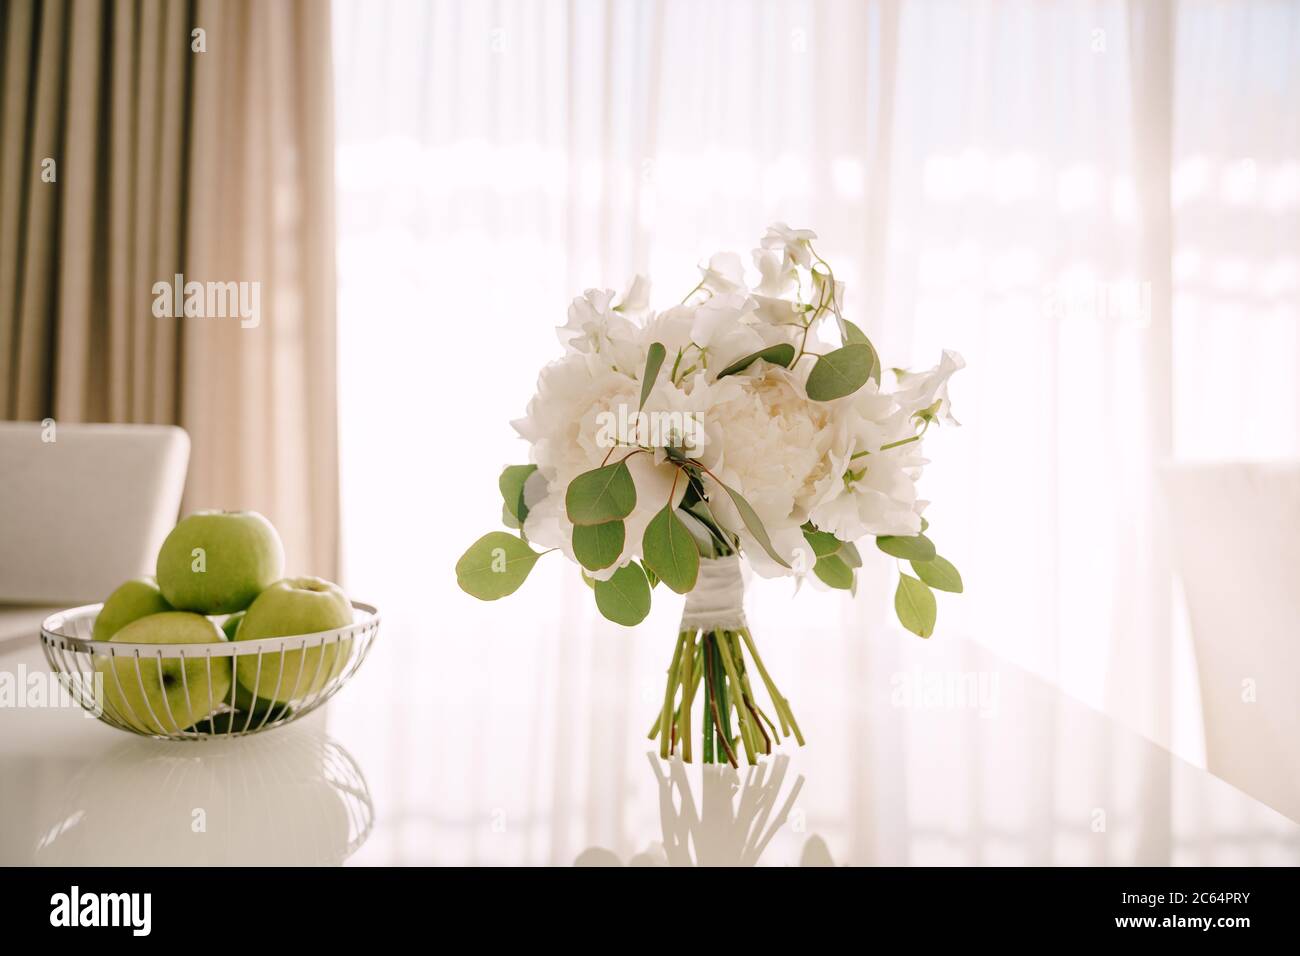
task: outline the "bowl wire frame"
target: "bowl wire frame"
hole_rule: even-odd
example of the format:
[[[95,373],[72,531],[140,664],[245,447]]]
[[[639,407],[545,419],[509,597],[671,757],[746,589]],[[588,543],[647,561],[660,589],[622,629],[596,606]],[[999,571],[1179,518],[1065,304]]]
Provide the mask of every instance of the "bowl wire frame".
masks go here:
[[[130,644],[92,640],[91,633],[102,604],[87,605],[58,612],[42,622],[40,637],[44,655],[64,688],[86,710],[117,729],[152,738],[189,741],[244,736],[290,723],[326,703],[359,670],[377,635],[380,617],[376,607],[355,601],[351,605],[362,618],[344,627],[312,634],[205,644]],[[188,666],[200,660],[204,662],[202,693],[211,698],[214,660],[230,659],[230,691],[201,718],[182,728],[166,692],[159,694],[162,706],[156,709],[144,684],[144,673],[155,667],[160,686],[164,681],[164,660],[178,660],[187,713],[194,711]],[[246,709],[236,708],[238,662],[256,659],[253,688],[260,688],[264,658],[301,651],[291,686],[295,695],[281,701],[286,675],[294,667],[281,656],[275,686],[268,697],[253,691]],[[126,705],[126,714],[117,713],[96,691],[96,677],[114,681],[117,698]],[[133,683],[145,708],[139,713],[123,687],[123,669],[127,686]],[[346,652],[346,662],[335,671],[337,659]],[[323,673],[327,657],[333,673]],[[341,649],[332,654],[325,649],[332,647]],[[315,656],[314,670],[307,662]],[[319,649],[313,656],[304,652]]]

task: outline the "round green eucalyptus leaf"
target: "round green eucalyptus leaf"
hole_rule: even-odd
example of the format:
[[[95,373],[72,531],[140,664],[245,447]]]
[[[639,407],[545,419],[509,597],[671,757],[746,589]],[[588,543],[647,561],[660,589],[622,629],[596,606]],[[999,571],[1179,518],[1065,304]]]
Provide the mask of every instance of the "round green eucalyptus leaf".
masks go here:
[[[741,372],[760,359],[779,366],[788,368],[795,356],[795,347],[788,343],[780,343],[752,353],[730,364],[718,373],[717,379]]]
[[[505,508],[518,524],[509,526],[519,527],[527,516],[528,510],[524,502],[524,486],[529,476],[538,469],[536,464],[507,466],[500,475],[498,484],[503,498]]]
[[[467,593],[481,600],[495,600],[510,594],[519,588],[530,572],[540,555],[519,538],[506,532],[494,531],[485,535],[473,544],[456,563],[457,584]]]
[[[874,349],[868,343],[853,343],[820,356],[809,375],[806,385],[807,394],[812,400],[829,401],[847,396],[859,389],[870,379],[874,365]]]
[[[838,555],[829,555],[818,558],[813,569],[815,575],[830,587],[838,589],[849,590],[853,587],[854,581],[853,571]]]
[[[651,593],[649,584],[643,571],[637,563],[631,562],[616,571],[609,580],[595,582],[594,589],[597,606],[603,616],[616,623],[629,627],[638,624],[648,615],[651,604]]]
[[[869,340],[865,333],[857,325],[850,321],[846,320],[843,323],[845,334],[845,344],[856,344],[869,343]]]
[[[677,515],[670,503],[658,512],[646,527],[642,540],[643,560],[665,585],[677,593],[684,594],[694,588],[699,572],[699,555],[695,538]]]
[[[595,525],[625,518],[632,513],[636,500],[636,488],[625,460],[580,474],[571,481],[566,492],[566,511],[571,522],[576,525]]]
[[[621,554],[625,543],[625,526],[623,521],[617,520],[595,525],[574,525],[572,543],[575,556],[583,567],[589,570],[601,570],[613,564]]]
[[[936,601],[932,591],[924,582],[906,574],[901,574],[899,583],[895,596],[895,609],[900,622],[908,630],[924,638],[928,638],[934,631],[937,613]]]
[[[963,583],[957,568],[941,556],[937,555],[928,561],[912,560],[911,565],[918,577],[932,588],[952,593],[963,593]]]
[[[878,355],[867,336],[858,326],[847,320],[843,322],[845,334],[845,345],[858,344],[864,344],[871,348],[871,368],[868,377],[879,385],[881,376],[881,365]]]
[[[934,558],[936,554],[935,546],[931,540],[923,534],[909,536],[880,536],[875,539],[878,549],[885,553],[895,557],[907,560],[928,561]]]
[[[811,547],[816,557],[820,558],[826,556],[835,554],[840,549],[842,542],[831,533],[815,529],[810,525],[805,525],[803,529],[804,536]]]

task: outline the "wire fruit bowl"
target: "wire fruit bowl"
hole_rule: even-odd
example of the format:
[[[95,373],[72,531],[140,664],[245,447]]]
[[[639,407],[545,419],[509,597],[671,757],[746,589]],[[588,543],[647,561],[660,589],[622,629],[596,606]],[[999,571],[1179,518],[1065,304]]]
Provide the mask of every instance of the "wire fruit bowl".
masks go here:
[[[195,644],[134,644],[92,640],[92,629],[102,604],[87,605],[58,612],[43,620],[40,637],[44,655],[64,688],[81,706],[111,727],[151,738],[188,741],[243,736],[282,726],[308,714],[327,701],[358,671],[377,635],[380,617],[376,607],[353,601],[355,622],[342,628],[303,635]]]

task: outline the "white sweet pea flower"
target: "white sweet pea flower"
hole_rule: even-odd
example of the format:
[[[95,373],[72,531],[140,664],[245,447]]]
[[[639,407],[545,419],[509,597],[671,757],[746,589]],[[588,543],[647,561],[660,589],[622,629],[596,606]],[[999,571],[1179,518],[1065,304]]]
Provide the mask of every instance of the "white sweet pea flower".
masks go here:
[[[955,424],[948,410],[947,380],[965,364],[957,353],[945,352],[938,366],[926,373],[904,376],[907,387],[893,393],[879,393],[871,383],[841,402],[850,437],[851,454],[835,462],[830,472],[820,484],[810,517],[816,526],[844,540],[855,540],[864,535],[913,535],[920,532],[920,517],[926,503],[917,498],[916,483],[927,460],[923,457],[919,435],[934,416],[941,415]]]
[[[788,330],[769,330],[753,320],[755,305],[753,298],[740,292],[715,295],[702,303],[676,306],[652,317],[638,336],[642,347],[647,349],[652,342],[662,342],[667,352],[663,377],[667,378],[675,365],[680,374],[709,370],[715,373],[737,359],[782,341],[793,340]],[[679,387],[689,389],[690,385],[683,380]]]
[[[753,314],[756,321],[770,326],[785,326],[802,324],[803,313],[797,303],[784,298],[771,297],[759,294],[755,294],[751,297],[755,305]]]
[[[612,308],[614,293],[610,290],[592,290],[585,291],[583,296],[574,299],[568,311],[568,322],[556,330],[560,341],[568,350],[589,356],[595,361],[628,374],[636,374],[638,349],[635,344],[639,330],[632,321]]]
[[[738,254],[726,252],[718,252],[711,257],[707,266],[701,269],[703,277],[700,285],[714,293],[732,293],[746,289],[743,265]]]
[[[894,394],[899,406],[911,416],[917,416],[923,423],[939,419],[956,427],[960,424],[951,414],[951,407],[947,392],[947,383],[952,374],[965,367],[965,360],[956,352],[944,350],[938,365],[924,373],[909,373],[899,376],[899,387]]]
[[[783,222],[777,222],[770,225],[760,244],[764,249],[781,251],[786,267],[792,262],[809,270],[812,266],[812,255],[810,242],[818,237],[812,230],[802,229],[792,229]]]
[[[816,489],[820,499],[811,511],[810,518],[816,527],[846,541],[853,541],[865,535],[914,535],[920,532],[920,512],[917,506],[915,482],[925,461],[908,446],[855,459],[848,455],[838,455]]]
[[[633,278],[613,309],[627,317],[634,319],[643,318],[649,312],[651,283],[647,277],[637,274]]]
[[[745,317],[754,310],[755,304],[747,294],[742,292],[730,292],[716,295],[695,307],[692,329],[692,339],[700,348],[709,349],[719,346],[729,337],[739,337],[746,341],[759,342],[754,348],[762,348],[761,340],[748,326]]]
[[[818,264],[811,270],[812,298],[812,305],[817,308],[823,308],[827,311],[838,316],[842,314],[845,285],[842,281],[836,280],[832,281],[830,273]]]
[[[678,305],[661,312],[650,314],[639,334],[638,341],[643,349],[648,349],[653,342],[661,342],[667,351],[666,365],[671,367],[677,352],[689,350],[693,345],[692,333],[694,328],[697,307],[693,305]]]
[[[783,298],[797,289],[797,273],[790,263],[780,256],[767,249],[760,248],[753,250],[753,259],[760,276],[760,281],[754,291],[760,295],[773,298]]]

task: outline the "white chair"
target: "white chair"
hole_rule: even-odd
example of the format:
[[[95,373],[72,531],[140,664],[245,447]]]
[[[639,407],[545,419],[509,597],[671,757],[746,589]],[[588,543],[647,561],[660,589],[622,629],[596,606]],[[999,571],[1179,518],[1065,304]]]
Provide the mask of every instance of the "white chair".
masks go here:
[[[100,424],[0,423],[0,642],[17,638],[36,638],[42,618],[58,607],[103,600],[123,580],[153,573],[157,550],[178,516],[189,456],[189,438],[183,430],[169,426]]]
[[[1175,562],[1183,581],[1197,662],[1205,725],[1208,770],[1300,822],[1300,463],[1242,464],[1179,465],[1166,473]]]

